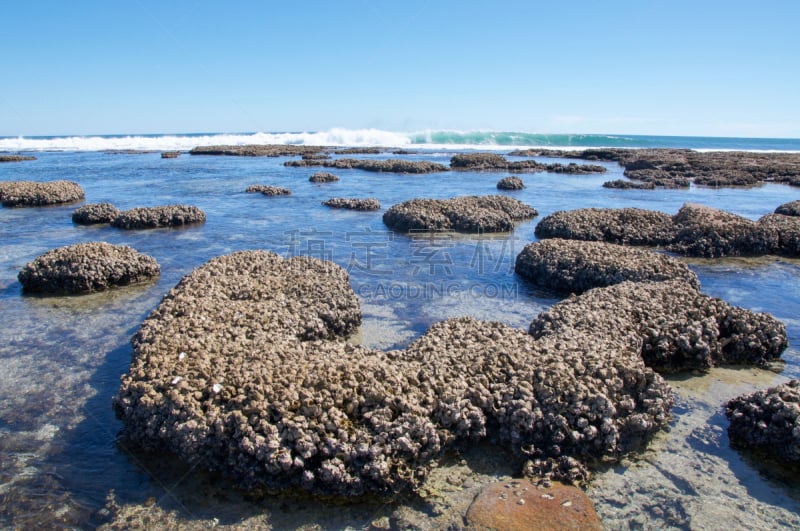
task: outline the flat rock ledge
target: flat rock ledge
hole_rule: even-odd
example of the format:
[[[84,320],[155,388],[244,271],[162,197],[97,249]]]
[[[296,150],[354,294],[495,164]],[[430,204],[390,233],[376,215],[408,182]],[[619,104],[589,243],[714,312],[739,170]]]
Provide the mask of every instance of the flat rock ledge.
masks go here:
[[[248,157],[263,156],[270,157],[293,156],[299,156],[324,152],[326,148],[322,146],[317,146],[272,144],[262,145],[229,145],[201,146],[193,148],[189,151],[190,155],[244,156]]]
[[[327,172],[316,172],[309,177],[309,181],[315,183],[327,183],[339,181],[340,179],[339,177],[331,173]]]
[[[591,241],[599,241],[635,245],[659,246],[682,255],[709,258],[717,258],[729,256],[761,256],[771,254],[793,257],[800,256],[800,216],[789,216],[777,213],[767,215],[755,221],[721,210],[698,204],[686,204],[673,216],[655,211],[628,208],[624,209],[603,209],[591,208],[556,212],[542,219],[537,225],[535,233],[538,238],[562,238]]]
[[[737,397],[726,404],[726,415],[730,422],[728,433],[732,445],[757,451],[779,461],[787,462],[795,465],[800,464],[800,380],[796,380],[748,395]]]
[[[603,173],[607,171],[606,167],[599,165],[591,165],[571,163],[566,164],[558,163],[541,163],[532,159],[526,160],[509,161],[504,156],[493,153],[468,153],[455,155],[451,158],[450,165],[451,169],[465,171],[496,171],[525,172],[546,172],[572,174],[586,174]]]
[[[520,190],[524,188],[524,183],[519,177],[515,176],[511,176],[500,179],[496,185],[497,189],[504,190]]]
[[[176,227],[204,223],[206,219],[205,213],[199,207],[184,205],[167,205],[155,207],[143,207],[122,211],[110,224],[115,227],[128,230],[137,229],[146,229],[168,227]]]
[[[487,196],[465,196],[448,199],[413,199],[393,206],[383,214],[383,222],[391,229],[403,232],[416,231],[432,231],[449,230],[468,233],[495,232],[511,232],[517,222],[535,217],[538,213],[535,209],[511,197],[498,195]]]
[[[21,181],[8,181],[0,182],[0,203],[6,207],[31,207],[52,205],[75,202],[84,199],[85,193],[81,186],[71,181],[59,180],[47,182]]]
[[[35,156],[11,155],[4,155],[0,154],[0,163],[9,162],[17,162],[37,160]]]
[[[51,250],[25,265],[18,275],[24,292],[50,294],[79,294],[105,290],[115,286],[121,286],[146,282],[159,276],[160,268],[156,260],[127,246],[114,245],[103,242],[91,242],[72,245]]]
[[[287,188],[269,185],[251,185],[246,189],[246,193],[260,193],[266,196],[286,196],[291,195],[291,190]]]
[[[540,286],[557,291],[571,293],[579,293],[593,288],[613,285],[625,281],[661,281],[679,279],[695,289],[699,289],[700,283],[695,274],[683,263],[669,256],[651,251],[601,242],[570,240],[554,238],[528,244],[516,258],[515,271],[521,276]]]
[[[78,225],[109,224],[121,213],[112,203],[94,203],[84,205],[72,212],[72,221]]]
[[[615,189],[621,189],[625,190],[629,189],[648,190],[653,190],[657,188],[654,182],[639,182],[620,179],[616,179],[618,180],[608,181],[602,184],[604,188]]]
[[[341,159],[308,159],[288,161],[283,164],[289,167],[308,167],[319,166],[338,169],[357,169],[365,171],[384,173],[423,174],[449,171],[448,167],[440,164],[426,161],[414,161],[395,159],[380,160],[366,159],[339,158]]]
[[[355,198],[332,198],[321,203],[322,205],[334,208],[345,209],[360,211],[375,211],[380,210],[381,206],[379,201],[375,198],[363,198],[359,199]]]

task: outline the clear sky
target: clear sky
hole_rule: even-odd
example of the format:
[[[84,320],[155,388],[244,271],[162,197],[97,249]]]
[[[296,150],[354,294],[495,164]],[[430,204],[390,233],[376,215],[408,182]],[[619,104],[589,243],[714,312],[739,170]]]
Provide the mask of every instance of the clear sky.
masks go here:
[[[406,132],[434,129],[521,131],[544,133],[606,133],[782,137],[800,137],[800,1],[612,1],[397,1],[339,0],[335,1],[75,0],[4,0],[1,12],[0,135],[290,131],[369,128]]]

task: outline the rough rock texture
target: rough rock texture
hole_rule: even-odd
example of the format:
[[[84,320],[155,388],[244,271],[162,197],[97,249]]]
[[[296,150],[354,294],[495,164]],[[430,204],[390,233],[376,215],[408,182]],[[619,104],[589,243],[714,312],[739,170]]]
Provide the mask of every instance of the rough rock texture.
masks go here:
[[[772,251],[780,255],[790,257],[800,257],[800,217],[792,215],[785,215],[777,213],[773,213],[764,216],[758,220],[758,225],[777,237],[777,248]]]
[[[570,240],[554,238],[528,244],[517,257],[515,267],[517,273],[540,286],[559,291],[578,293],[597,287],[614,285],[627,280],[636,281],[657,281],[679,279],[695,288],[699,288],[699,282],[695,274],[684,264],[673,258],[666,255],[645,250],[601,242]]]
[[[463,196],[445,200],[437,199],[413,199],[393,206],[383,214],[383,222],[392,229],[405,232],[415,230],[451,230],[470,233],[487,232],[504,232],[513,230],[515,222],[535,217],[538,213],[535,209],[509,196],[491,195],[489,196]]]
[[[426,161],[411,161],[395,159],[380,160],[343,158],[341,159],[308,159],[289,161],[284,163],[285,166],[294,167],[299,167],[320,166],[328,168],[345,169],[358,169],[373,172],[387,172],[396,173],[419,174],[442,172],[449,171],[448,167],[440,164]]]
[[[97,203],[95,204],[87,204],[80,207],[72,213],[72,221],[77,224],[84,225],[101,224],[110,223],[121,213],[112,203]]]
[[[114,286],[133,284],[150,280],[160,274],[160,267],[154,258],[140,253],[130,247],[109,244],[102,242],[91,242],[62,247],[50,251],[38,257],[23,268],[17,276],[25,291],[52,294],[69,294],[84,293],[104,290]]]
[[[379,147],[354,147],[350,148],[336,149],[333,154],[342,155],[365,154],[378,154],[382,153],[386,149]]]
[[[736,398],[726,404],[726,415],[730,422],[728,432],[732,445],[758,450],[774,458],[796,464],[800,463],[800,380],[793,380],[785,384]]]
[[[18,162],[25,161],[36,160],[36,157],[32,156],[12,155],[0,155],[0,163],[7,162]]]
[[[591,337],[630,330],[641,339],[641,357],[647,366],[662,372],[674,372],[694,369],[705,370],[716,365],[744,363],[762,365],[779,356],[787,346],[786,328],[781,322],[769,315],[732,306],[722,300],[701,294],[690,283],[679,280],[664,282],[624,282],[612,287],[593,289],[579,296],[570,298],[556,304],[531,324],[530,333],[538,339],[547,336],[560,337],[575,334]]]
[[[711,258],[730,256],[755,256],[769,254],[777,249],[779,245],[778,234],[751,220],[728,212],[697,204],[685,204],[672,219],[679,229],[674,241],[670,244],[669,249],[681,254]]]
[[[520,190],[524,188],[524,183],[519,177],[515,176],[511,176],[500,179],[496,185],[497,189],[504,190]]]
[[[250,185],[246,190],[247,193],[260,193],[267,196],[272,196],[291,195],[291,190],[286,188],[268,185]]]
[[[79,201],[85,197],[84,191],[80,185],[71,181],[60,180],[47,182],[21,181],[6,181],[0,182],[0,203],[6,207],[27,207],[51,205]]]
[[[339,177],[331,173],[325,172],[316,172],[309,177],[309,182],[320,183],[326,183],[340,181]]]
[[[790,216],[800,216],[800,200],[797,200],[783,204],[776,208],[775,213]]]
[[[366,198],[362,199],[350,198],[332,198],[321,203],[322,205],[337,208],[361,211],[375,211],[380,210],[381,206],[379,201],[374,198]]]
[[[180,155],[180,151],[166,151],[161,153],[161,158],[164,159],[171,159],[178,158]]]
[[[656,186],[655,182],[637,182],[620,179],[612,181],[608,181],[603,184],[603,187],[611,189],[629,189],[650,190],[654,190]]]
[[[167,206],[135,208],[121,212],[112,222],[112,226],[123,229],[144,229],[164,227],[174,227],[201,223],[205,222],[206,217],[204,212],[195,206],[181,205],[165,205]]]
[[[542,219],[535,228],[535,235],[539,238],[560,238],[593,241],[604,241],[612,243],[636,245],[664,245],[672,242],[678,233],[671,216],[665,213],[635,208],[612,209],[604,208],[586,208],[567,211],[558,211]]]
[[[472,531],[502,530],[507,531],[552,531],[568,529],[593,530],[599,531],[603,529],[601,522],[589,498],[577,487],[555,483],[547,488],[539,487],[527,480],[508,482],[498,482],[488,486],[478,495],[470,506],[466,516],[466,528]]]
[[[493,153],[469,153],[453,155],[450,165],[452,169],[478,171],[494,171],[505,170],[515,172],[547,172],[577,174],[602,173],[607,171],[604,166],[594,165],[581,165],[570,163],[566,165],[559,163],[544,164],[533,160],[510,161],[501,155]]]
[[[346,344],[335,338],[349,335],[360,323],[358,302],[341,267],[309,258],[282,259],[273,253],[252,251],[215,258],[183,279],[145,321],[133,338],[134,356],[114,403],[128,438],[147,449],[172,451],[191,464],[221,471],[249,487],[297,487],[326,494],[357,495],[367,492],[388,494],[418,487],[445,446],[486,437],[532,459],[559,459],[571,455],[583,463],[615,460],[666,425],[673,402],[668,385],[642,362],[637,333],[611,327],[598,336],[545,337],[538,340],[521,330],[466,318],[441,322],[403,351],[380,352]]]
[[[192,155],[215,155],[238,156],[266,156],[270,157],[289,156],[298,156],[323,152],[326,148],[319,146],[293,145],[284,145],[255,145],[201,146],[193,148],[189,153]]]

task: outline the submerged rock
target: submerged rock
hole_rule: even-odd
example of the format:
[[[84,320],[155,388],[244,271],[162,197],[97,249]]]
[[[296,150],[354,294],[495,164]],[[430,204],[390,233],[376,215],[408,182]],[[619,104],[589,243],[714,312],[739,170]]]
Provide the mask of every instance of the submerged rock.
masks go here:
[[[21,181],[6,181],[0,182],[0,203],[6,207],[33,207],[75,202],[85,198],[85,193],[81,186],[71,181],[60,180],[47,182]]]
[[[362,199],[350,198],[332,198],[321,203],[322,205],[334,208],[347,209],[361,211],[375,211],[380,210],[381,206],[379,201],[374,198],[366,198]]]
[[[73,294],[100,291],[116,286],[120,286],[148,281],[160,274],[160,267],[154,258],[140,253],[130,247],[110,244],[102,242],[93,242],[72,245],[51,250],[27,264],[18,275],[24,291],[51,294]]]
[[[686,265],[671,257],[650,251],[601,242],[570,240],[554,238],[528,244],[517,257],[514,270],[520,275],[540,286],[557,291],[579,293],[593,288],[614,285],[628,280],[635,281],[657,281],[679,279],[695,288],[699,288],[699,281],[696,276]]]
[[[331,173],[327,172],[316,172],[309,177],[309,182],[320,183],[327,183],[339,181],[339,177]]]
[[[250,185],[246,190],[247,193],[260,193],[266,196],[272,196],[291,195],[291,190],[286,188],[268,185]]]
[[[538,213],[535,209],[509,196],[491,195],[489,196],[465,196],[448,199],[413,199],[393,206],[383,214],[383,222],[391,229],[406,232],[416,230],[428,231],[451,230],[470,233],[489,232],[505,232],[513,230],[516,222],[535,217]]]
[[[184,205],[168,205],[166,206],[136,208],[120,212],[118,216],[111,222],[112,226],[123,229],[145,229],[165,227],[173,227],[203,223],[206,218],[205,214],[199,207]]]
[[[800,463],[800,380],[795,379],[785,384],[736,398],[726,404],[726,415],[730,422],[728,432],[732,445],[756,450],[764,453],[773,458],[795,464]]]
[[[592,241],[601,241],[620,244],[657,246],[671,243],[678,232],[671,216],[662,212],[633,208],[612,209],[606,208],[585,208],[568,211],[558,211],[542,219],[535,228],[535,235],[539,238],[559,238]]]
[[[97,203],[95,204],[87,204],[76,209],[72,215],[72,221],[77,224],[83,225],[102,224],[111,223],[121,212],[111,203]]]
[[[496,185],[497,189],[506,190],[520,190],[524,188],[524,183],[519,177],[515,176],[511,176],[500,179]]]

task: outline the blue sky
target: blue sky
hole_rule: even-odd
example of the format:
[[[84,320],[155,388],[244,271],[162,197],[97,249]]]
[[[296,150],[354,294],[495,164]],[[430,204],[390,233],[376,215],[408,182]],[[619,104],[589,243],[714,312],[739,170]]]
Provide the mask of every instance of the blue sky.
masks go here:
[[[0,84],[0,135],[287,131],[372,128],[406,132],[433,129],[521,131],[545,133],[607,133],[781,137],[800,138],[800,1],[562,1],[329,1],[80,1],[4,1],[0,45],[3,52],[3,78]]]

